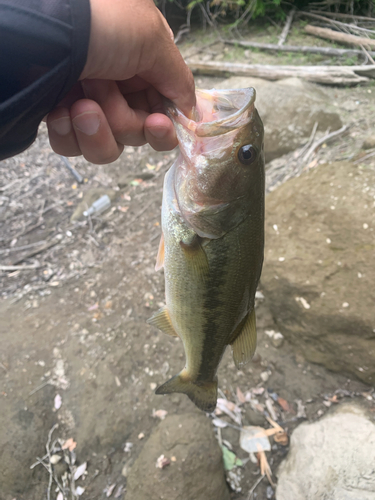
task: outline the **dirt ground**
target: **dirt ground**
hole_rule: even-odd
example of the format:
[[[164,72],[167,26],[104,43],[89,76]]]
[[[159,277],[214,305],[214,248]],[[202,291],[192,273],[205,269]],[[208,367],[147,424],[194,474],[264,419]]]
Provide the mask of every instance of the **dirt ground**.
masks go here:
[[[75,439],[77,464],[87,463],[87,472],[77,482],[84,490],[81,499],[126,498],[126,473],[160,419],[152,413],[161,409],[171,414],[184,414],[193,404],[183,395],[155,396],[155,387],[180,370],[184,362],[183,348],[179,341],[165,335],[146,324],[146,320],[164,301],[163,273],[153,271],[160,234],[160,213],[163,176],[178,152],[157,153],[148,148],[126,148],[121,158],[111,165],[95,166],[81,159],[70,160],[85,179],[84,185],[77,184],[58,156],[51,153],[43,126],[38,140],[27,152],[1,163],[0,214],[0,266],[15,266],[10,270],[0,272],[0,465],[0,500],[40,500],[46,498],[49,474],[41,465],[30,468],[44,454],[49,430],[58,422],[54,437]],[[274,347],[265,331],[277,329],[264,297],[257,300],[258,347],[254,362],[242,372],[236,370],[229,351],[225,354],[218,373],[221,394],[237,404],[237,387],[244,393],[255,389],[259,406],[255,409],[248,403],[243,403],[242,424],[268,425],[264,417],[265,402],[271,399],[278,420],[289,433],[303,418],[303,408],[309,420],[317,419],[332,406],[348,398],[356,398],[374,412],[375,404],[370,387],[307,362],[284,341],[282,347]],[[113,198],[111,210],[88,221],[69,222],[71,216],[88,191],[99,187]],[[368,91],[375,92],[373,85],[352,89],[327,89],[338,103],[355,102],[354,110],[342,109],[345,119],[366,120]],[[258,465],[248,461],[240,471],[242,492],[232,492],[232,500],[246,500],[259,475]],[[239,431],[228,426],[220,433],[241,459],[249,458],[239,446]],[[274,443],[268,459],[276,480],[278,466],[289,447]],[[252,498],[263,500],[274,498],[274,491],[265,478],[256,489]],[[348,141],[355,154],[360,154],[360,143],[366,131],[358,127]],[[216,80],[200,78],[199,87],[213,87]],[[275,401],[278,396],[288,402],[292,411],[287,411]],[[58,497],[53,486],[51,498]],[[28,265],[32,269],[16,269]],[[328,148],[320,154],[330,154]]]

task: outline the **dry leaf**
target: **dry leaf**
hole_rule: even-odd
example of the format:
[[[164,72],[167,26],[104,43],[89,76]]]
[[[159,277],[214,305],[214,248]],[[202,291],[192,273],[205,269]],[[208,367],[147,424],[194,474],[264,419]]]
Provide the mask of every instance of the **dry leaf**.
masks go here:
[[[153,409],[152,416],[155,418],[159,418],[160,420],[164,420],[168,412],[165,410],[161,409],[156,411]]]
[[[73,439],[74,438],[69,438],[69,439],[65,441],[66,442],[62,445],[62,449],[69,449],[67,450],[72,451],[76,448],[77,444]]]
[[[74,477],[73,475],[74,480],[78,480],[86,471],[87,467],[87,462],[84,462],[78,467],[77,468],[75,472],[74,473]]]
[[[212,422],[215,426],[220,428],[224,428],[228,426],[228,424],[227,422],[223,420],[218,418],[214,418]]]
[[[244,404],[246,401],[245,395],[243,393],[239,387],[237,387],[236,392],[237,397],[240,403]]]
[[[171,463],[169,459],[163,455],[162,455],[160,456],[159,456],[156,462],[156,468],[158,468],[163,469]]]
[[[280,397],[278,397],[277,400],[277,402],[285,412],[291,413],[295,413],[293,409],[286,400]]]
[[[116,485],[116,483],[115,483],[111,485],[106,487],[104,491],[102,492],[105,493],[106,493],[106,497],[109,498],[112,494],[113,491]]]
[[[277,432],[274,436],[274,441],[279,444],[283,446],[287,446],[289,441],[287,433],[285,431],[283,432]]]

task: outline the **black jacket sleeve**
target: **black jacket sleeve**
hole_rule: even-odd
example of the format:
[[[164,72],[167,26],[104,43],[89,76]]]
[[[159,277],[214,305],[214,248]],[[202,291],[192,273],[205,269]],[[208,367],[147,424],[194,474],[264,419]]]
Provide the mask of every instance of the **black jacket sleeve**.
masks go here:
[[[90,0],[0,0],[0,160],[15,155],[28,147],[35,139],[38,127],[44,116],[55,107],[60,100],[65,96],[77,81],[84,67],[86,61],[90,34]]]

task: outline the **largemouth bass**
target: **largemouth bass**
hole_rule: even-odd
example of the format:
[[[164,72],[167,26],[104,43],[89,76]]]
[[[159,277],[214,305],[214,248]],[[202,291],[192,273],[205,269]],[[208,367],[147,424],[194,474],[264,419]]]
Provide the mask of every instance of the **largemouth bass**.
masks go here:
[[[156,394],[184,393],[202,410],[210,412],[215,409],[217,398],[217,371],[226,347],[231,344],[235,363],[238,369],[253,357],[256,346],[256,329],[254,305],[255,294],[262,268],[264,244],[264,208],[265,186],[263,136],[263,126],[255,106],[255,89],[250,89],[197,91],[197,105],[191,120],[170,104],[168,112],[175,125],[180,147],[180,156],[165,175],[162,208],[162,235],[157,258],[156,270],[164,266],[165,278],[166,304],[147,321],[169,335],[181,337],[186,357],[185,369],[156,389]]]

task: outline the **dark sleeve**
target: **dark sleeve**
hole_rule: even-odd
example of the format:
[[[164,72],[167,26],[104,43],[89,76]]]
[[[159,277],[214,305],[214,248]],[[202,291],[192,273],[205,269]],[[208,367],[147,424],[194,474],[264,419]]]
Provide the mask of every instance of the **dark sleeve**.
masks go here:
[[[77,82],[86,62],[90,31],[90,0],[0,0],[0,160],[15,155],[28,147],[35,139],[40,122],[47,113],[52,110]]]

